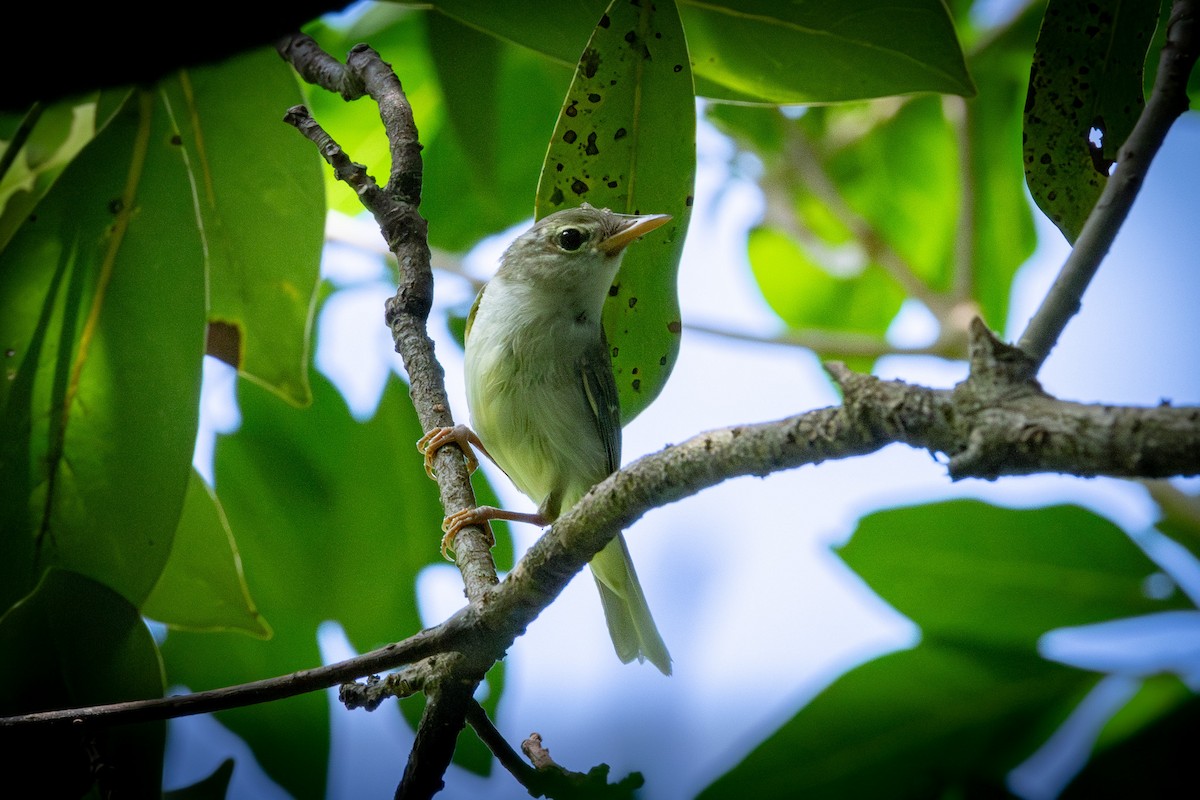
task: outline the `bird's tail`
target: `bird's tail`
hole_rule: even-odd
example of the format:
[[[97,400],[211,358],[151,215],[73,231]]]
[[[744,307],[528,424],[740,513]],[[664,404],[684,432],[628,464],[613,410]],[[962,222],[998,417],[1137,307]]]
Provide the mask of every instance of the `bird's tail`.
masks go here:
[[[636,658],[640,661],[649,660],[665,675],[671,675],[671,658],[654,622],[631,559],[623,534],[619,534],[589,562],[599,590],[606,621],[615,649],[621,661],[627,663]]]

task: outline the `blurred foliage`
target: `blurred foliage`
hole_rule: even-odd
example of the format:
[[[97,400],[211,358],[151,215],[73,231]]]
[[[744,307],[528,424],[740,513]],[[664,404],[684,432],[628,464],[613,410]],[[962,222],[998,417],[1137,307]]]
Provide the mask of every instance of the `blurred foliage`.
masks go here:
[[[346,152],[381,179],[391,167],[377,108],[302,85],[269,48],[170,74],[152,85],[98,91],[0,116],[0,635],[6,655],[0,698],[3,713],[161,695],[166,685],[205,689],[283,674],[318,664],[317,626],[334,619],[360,651],[400,639],[422,627],[415,595],[417,574],[438,562],[439,495],[407,448],[421,435],[401,380],[393,375],[372,418],[356,422],[333,384],[311,371],[324,211],[359,212],[358,201],[280,117],[302,98]],[[401,76],[425,147],[423,204],[432,246],[453,253],[570,201],[676,217],[662,252],[632,250],[604,315],[628,420],[657,396],[673,365],[681,325],[675,281],[692,201],[697,118],[725,132],[737,145],[731,171],[755,177],[766,201],[763,219],[747,236],[748,267],[780,329],[798,342],[817,332],[821,357],[843,357],[838,341],[852,341],[857,367],[896,350],[887,335],[905,301],[925,305],[940,328],[924,352],[962,358],[971,313],[1004,331],[1014,274],[1036,245],[1028,191],[1072,238],[1142,100],[1162,46],[1163,4],[1095,0],[1082,39],[1075,0],[1020,6],[1010,20],[989,21],[967,0],[778,3],[750,0],[567,3],[447,1],[364,5],[308,24],[306,31],[338,58],[361,40],[373,45]],[[1180,596],[1150,601],[1139,591],[1151,565],[1114,526],[1076,507],[1010,511],[975,503],[943,503],[869,515],[840,555],[879,593],[922,628],[922,643],[848,672],[761,743],[705,796],[792,794],[917,796],[1001,795],[1005,773],[1040,745],[1097,678],[1040,658],[1036,640],[1050,629],[1181,607]],[[321,796],[326,783],[330,722],[323,694],[222,713],[271,776],[297,797]],[[1177,682],[1150,681],[1107,729],[1079,785],[1096,788],[1145,762],[1176,770],[1160,745],[1196,719],[1195,697]],[[218,441],[213,488],[190,467],[197,426],[201,362],[206,351],[238,366],[241,428]],[[161,786],[163,725],[116,729],[93,739],[141,796]],[[86,792],[91,778],[76,739],[56,734],[3,742],[68,794]],[[461,735],[457,762],[483,775],[493,760],[470,731]],[[1160,527],[1196,547],[1194,518],[1176,506]],[[180,796],[223,796],[231,771],[225,766]],[[489,673],[485,708],[494,715],[505,692],[503,663]],[[1102,118],[1103,149],[1089,148],[1082,128]],[[161,647],[146,634],[143,615],[169,626]],[[496,546],[501,569],[510,567],[511,539]],[[410,722],[421,712],[416,698],[400,707]]]

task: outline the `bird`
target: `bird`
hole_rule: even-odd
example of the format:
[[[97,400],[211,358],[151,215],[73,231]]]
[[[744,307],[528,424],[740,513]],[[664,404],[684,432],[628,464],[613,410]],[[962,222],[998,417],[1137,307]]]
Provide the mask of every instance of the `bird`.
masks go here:
[[[435,427],[417,442],[429,473],[437,450],[453,441],[460,446],[471,472],[479,465],[472,447],[491,459],[537,507],[536,513],[514,512],[488,506],[467,509],[445,517],[443,552],[461,528],[495,519],[549,525],[587,493],[589,489],[619,468],[621,459],[621,422],[617,388],[602,322],[602,308],[629,244],[671,220],[667,214],[621,214],[584,204],[547,215],[514,240],[504,253],[494,277],[480,290],[467,319],[465,341],[465,381],[471,426]],[[590,561],[613,646],[622,663],[648,660],[665,675],[671,674],[671,657],[650,612],[622,532]]]

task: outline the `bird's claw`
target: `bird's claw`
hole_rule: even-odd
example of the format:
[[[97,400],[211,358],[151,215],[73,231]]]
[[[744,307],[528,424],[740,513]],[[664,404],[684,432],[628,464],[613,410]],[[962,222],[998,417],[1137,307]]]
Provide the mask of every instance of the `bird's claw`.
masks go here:
[[[458,534],[462,528],[470,526],[480,526],[489,537],[489,547],[495,545],[495,540],[488,522],[490,518],[485,507],[477,507],[460,510],[445,517],[441,526],[444,533],[441,543],[441,555],[447,560],[453,561],[453,546]]]
[[[434,459],[441,448],[451,443],[457,444],[462,452],[469,475],[478,468],[479,463],[471,445],[469,430],[463,424],[450,427],[439,427],[432,429],[417,442],[417,449],[424,455],[424,467],[427,474],[431,479],[436,478],[436,471],[434,467]]]

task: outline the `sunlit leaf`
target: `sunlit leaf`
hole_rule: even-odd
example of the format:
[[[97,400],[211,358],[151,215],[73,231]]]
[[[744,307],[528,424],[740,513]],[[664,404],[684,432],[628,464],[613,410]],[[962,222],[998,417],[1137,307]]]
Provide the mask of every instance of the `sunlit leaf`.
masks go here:
[[[1118,527],[1102,517],[1076,506],[1058,506],[1018,511],[965,500],[894,509],[864,516],[851,540],[839,554],[882,597],[921,626],[925,636],[986,641],[989,645],[1034,649],[1039,636],[1053,628],[1080,625],[1178,607],[1182,600],[1159,601],[1146,596],[1142,590],[1144,579],[1158,569]]]
[[[938,0],[907,0],[901,3],[867,0],[853,3],[781,3],[768,0],[680,1],[679,8],[690,51],[698,95],[724,101],[787,104],[841,101],[925,91],[970,95],[974,92],[950,18]],[[539,0],[496,3],[485,0],[438,0],[432,5],[443,13],[504,40],[515,42],[568,64],[578,60],[579,46],[606,7],[605,0],[555,4],[552,10]]]
[[[1073,243],[1104,187],[1120,146],[1124,143],[1144,105],[1143,70],[1146,53],[1158,21],[1159,3],[1146,0],[1050,0],[1037,40],[1029,81],[1024,124],[1024,162],[1029,188],[1037,204]]]
[[[631,420],[659,394],[675,362],[681,332],[676,277],[690,214],[695,168],[695,112],[686,46],[672,2],[645,3],[615,0],[596,27],[581,58],[550,143],[537,192],[536,217],[585,203],[623,213],[667,213],[674,219],[645,240],[629,247],[605,305],[603,322],[612,354],[623,422]]]
[[[151,93],[141,93],[77,156],[0,256],[0,345],[6,377],[0,384],[0,586],[5,606],[30,590],[46,566],[60,565],[83,573],[123,594],[135,607],[145,600],[166,562],[186,490],[197,424],[205,313],[203,255],[185,169],[171,120]]]
[[[919,92],[932,92],[971,95],[974,91],[950,17],[940,0],[861,0],[854,2],[779,3],[772,0],[721,0],[701,2],[681,1],[680,10],[695,66],[698,94],[720,100],[790,104],[837,102]]]
[[[209,275],[209,320],[232,326],[239,331],[237,366],[243,375],[272,389],[289,402],[303,404],[310,400],[307,371],[315,293],[318,281],[324,219],[322,163],[314,146],[281,120],[285,111],[302,100],[292,69],[272,50],[262,48],[211,66],[187,70],[161,83],[162,92],[179,129],[195,193],[198,216],[203,227]]]
[[[165,686],[157,649],[135,606],[106,586],[69,570],[49,569],[33,592],[0,618],[0,707],[0,715],[104,704],[163,696]],[[161,789],[165,726],[162,721],[137,725],[0,728],[0,747],[5,765],[36,782],[37,797],[83,797],[93,782],[96,764],[104,765],[105,790],[119,797],[156,797]]]
[[[4,248],[67,165],[107,122],[108,118],[98,117],[96,97],[62,101],[47,107],[37,106],[21,117],[5,114],[0,117],[0,123],[4,129],[0,136],[3,146],[0,150],[11,162],[0,178],[0,251]],[[15,141],[18,134],[25,139],[20,145]],[[8,149],[18,145],[18,151],[10,154]]]
[[[218,498],[198,474],[193,471],[170,558],[157,584],[141,610],[146,616],[176,628],[196,630],[240,630],[262,638],[270,635],[270,628],[259,614],[246,586],[236,542]]]

